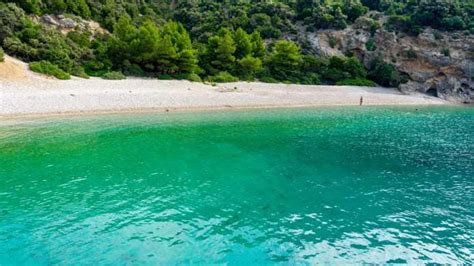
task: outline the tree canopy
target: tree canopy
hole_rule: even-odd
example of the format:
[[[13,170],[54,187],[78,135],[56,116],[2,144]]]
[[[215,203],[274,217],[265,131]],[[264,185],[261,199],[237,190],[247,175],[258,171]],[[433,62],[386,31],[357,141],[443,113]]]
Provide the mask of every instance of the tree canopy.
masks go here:
[[[294,0],[254,1],[246,0],[224,1],[209,0],[191,1],[161,0],[120,0],[0,0],[0,45],[6,53],[30,62],[48,62],[67,73],[84,77],[88,75],[101,76],[112,71],[130,75],[164,77],[197,77],[222,80],[239,78],[249,80],[285,81],[303,83],[335,83],[341,80],[370,78],[384,85],[395,85],[396,71],[390,64],[381,64],[366,70],[356,57],[343,57],[321,58],[310,55],[304,40],[297,39],[302,24],[307,30],[328,29],[343,29],[371,10],[382,12],[389,16],[386,27],[390,30],[418,34],[423,27],[431,27],[441,30],[466,30],[474,33],[474,5],[472,1],[450,0],[417,1],[413,0]],[[95,20],[110,33],[93,33],[84,28],[76,28],[67,34],[35,22],[31,16],[44,14],[63,15],[74,20]],[[389,83],[377,75],[391,76]]]

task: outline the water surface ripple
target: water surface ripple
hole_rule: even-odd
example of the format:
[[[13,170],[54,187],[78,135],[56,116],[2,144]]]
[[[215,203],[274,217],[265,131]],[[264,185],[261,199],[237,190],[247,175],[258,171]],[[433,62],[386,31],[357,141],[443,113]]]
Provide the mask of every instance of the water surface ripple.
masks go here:
[[[0,265],[74,265],[218,263],[240,264],[288,263],[303,264],[326,263],[472,263],[474,259],[474,109],[453,107],[377,107],[250,111],[219,113],[139,115],[45,120],[0,126]]]

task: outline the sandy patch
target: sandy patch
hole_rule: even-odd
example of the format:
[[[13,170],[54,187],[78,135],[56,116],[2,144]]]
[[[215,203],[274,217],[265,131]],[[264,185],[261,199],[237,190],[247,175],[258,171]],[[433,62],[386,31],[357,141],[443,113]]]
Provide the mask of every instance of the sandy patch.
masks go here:
[[[5,81],[13,81],[24,80],[27,76],[27,68],[26,64],[20,61],[10,57],[9,56],[5,56],[5,60],[4,62],[0,62],[0,80]]]

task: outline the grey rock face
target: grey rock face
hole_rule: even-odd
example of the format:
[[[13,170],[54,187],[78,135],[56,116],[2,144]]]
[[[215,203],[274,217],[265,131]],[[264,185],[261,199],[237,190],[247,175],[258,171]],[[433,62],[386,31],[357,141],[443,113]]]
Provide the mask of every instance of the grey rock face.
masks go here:
[[[40,18],[42,22],[55,26],[59,26],[59,23],[50,15],[45,15]]]
[[[69,29],[74,28],[76,27],[77,23],[73,20],[69,18],[64,18],[59,20],[60,27]]]
[[[78,24],[72,19],[64,17],[66,16],[60,15],[56,16],[48,15],[44,15],[40,17],[40,21],[50,26],[51,26],[63,29],[71,29],[75,28]]]
[[[320,43],[313,46],[320,55],[333,55],[335,50],[328,47],[326,35],[334,36],[339,44],[337,48],[341,54],[351,53],[359,57],[367,68],[374,58],[380,57],[387,62],[394,64],[397,69],[409,77],[409,82],[400,86],[400,90],[405,93],[425,93],[458,103],[469,103],[474,104],[474,35],[461,32],[438,32],[432,29],[426,29],[418,36],[411,36],[386,30],[382,23],[386,20],[382,16],[379,22],[382,26],[372,35],[365,24],[370,24],[370,18],[359,19],[354,25],[343,30],[326,30],[311,34],[314,40]],[[369,40],[373,41],[376,46],[375,51],[368,51],[366,45]]]

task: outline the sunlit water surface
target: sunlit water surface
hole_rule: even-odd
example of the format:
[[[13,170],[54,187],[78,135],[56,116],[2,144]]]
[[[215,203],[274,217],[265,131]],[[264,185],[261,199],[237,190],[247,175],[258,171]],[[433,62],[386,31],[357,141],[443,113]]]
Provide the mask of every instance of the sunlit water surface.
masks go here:
[[[474,109],[454,107],[379,107],[375,108],[340,108],[225,112],[220,113],[131,115],[84,118],[41,120],[25,123],[11,123],[0,125],[0,265],[48,265],[52,264],[87,265],[207,263],[256,264],[280,262],[301,264],[324,263],[472,263],[474,259]]]

